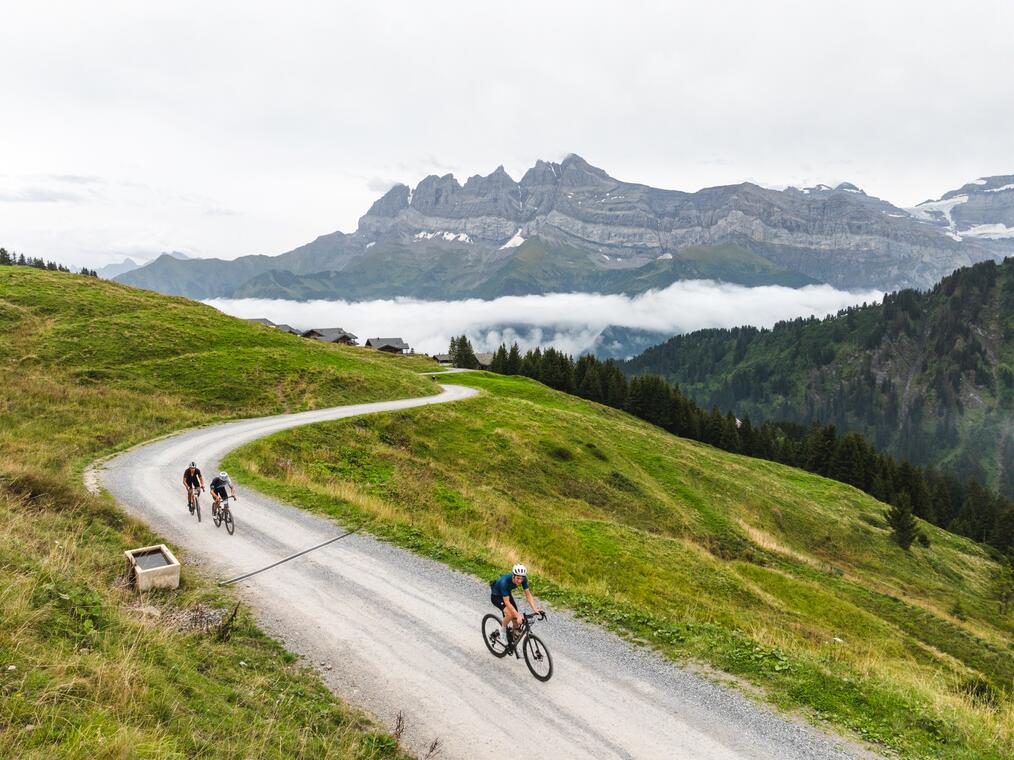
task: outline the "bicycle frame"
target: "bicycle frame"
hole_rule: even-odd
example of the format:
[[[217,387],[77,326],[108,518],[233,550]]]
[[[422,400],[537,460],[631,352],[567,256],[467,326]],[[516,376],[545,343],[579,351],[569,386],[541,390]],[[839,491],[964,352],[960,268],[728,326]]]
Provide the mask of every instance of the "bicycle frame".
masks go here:
[[[523,617],[523,621],[520,630],[520,635],[512,642],[508,646],[508,653],[514,653],[516,658],[520,659],[519,649],[524,640],[531,632],[533,623],[537,615],[530,613],[522,613]]]

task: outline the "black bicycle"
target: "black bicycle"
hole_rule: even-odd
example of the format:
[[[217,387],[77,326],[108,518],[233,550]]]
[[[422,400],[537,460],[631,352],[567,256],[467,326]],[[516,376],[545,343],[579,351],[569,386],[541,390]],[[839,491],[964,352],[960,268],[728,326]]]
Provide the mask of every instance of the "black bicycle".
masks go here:
[[[228,502],[237,498],[234,496],[227,496],[221,498],[217,507],[213,507],[213,521],[216,527],[220,527],[224,523],[229,534],[234,534],[234,520]]]
[[[197,516],[198,522],[201,522],[201,514],[199,498],[201,488],[191,488],[188,498],[188,506],[190,514]]]
[[[518,647],[521,647],[527,667],[535,678],[544,682],[549,680],[553,672],[553,666],[550,654],[544,643],[531,632],[533,623],[537,617],[542,620],[546,620],[546,616],[544,612],[538,615],[523,613],[523,622],[519,631],[514,634],[512,642],[504,641],[502,626],[502,616],[494,614],[487,614],[482,621],[483,638],[487,648],[496,657],[501,658],[512,653],[519,659]]]

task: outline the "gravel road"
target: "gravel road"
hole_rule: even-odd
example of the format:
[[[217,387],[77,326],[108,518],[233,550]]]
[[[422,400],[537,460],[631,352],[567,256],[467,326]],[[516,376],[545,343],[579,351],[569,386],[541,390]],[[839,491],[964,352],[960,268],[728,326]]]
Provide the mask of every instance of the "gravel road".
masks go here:
[[[407,725],[402,741],[422,756],[435,738],[441,743],[440,758],[515,757],[540,758],[778,759],[870,757],[863,749],[771,711],[735,691],[712,682],[561,611],[549,609],[549,621],[535,627],[553,654],[555,672],[547,684],[533,679],[520,659],[495,659],[487,653],[478,630],[481,617],[491,610],[487,583],[358,533],[240,583],[242,594],[264,628],[314,665],[337,695],[363,708],[390,729],[401,712]],[[194,458],[209,481],[225,454],[242,444],[286,428],[345,417],[454,401],[476,395],[473,389],[444,384],[440,394],[426,398],[358,405],[219,424],[161,439],[118,455],[92,474],[128,510],[182,550],[183,561],[224,579],[255,569],[341,533],[343,527],[248,490],[239,482],[235,536],[210,522],[210,500],[204,495],[204,523],[188,515],[181,477],[184,466]]]

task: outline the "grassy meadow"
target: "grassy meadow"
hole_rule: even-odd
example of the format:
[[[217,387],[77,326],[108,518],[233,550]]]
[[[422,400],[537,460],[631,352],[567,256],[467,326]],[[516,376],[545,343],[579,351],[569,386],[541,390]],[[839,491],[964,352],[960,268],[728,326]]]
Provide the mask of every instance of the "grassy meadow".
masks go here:
[[[226,316],[200,304],[77,275],[0,266],[0,626],[0,757],[175,758],[401,757],[397,741],[335,698],[316,676],[260,631],[241,606],[228,643],[201,629],[201,612],[233,607],[236,599],[185,565],[180,590],[139,597],[122,583],[122,550],[160,540],[105,497],[90,496],[81,485],[81,470],[93,459],[167,432],[222,419],[302,410],[327,405],[432,394],[438,389],[417,371],[434,367],[432,362],[316,343]]]
[[[748,692],[905,757],[1006,758],[1014,755],[1014,709],[1009,690],[1014,678],[1014,614],[1000,615],[989,591],[995,564],[982,547],[924,523],[931,545],[905,552],[890,540],[881,503],[851,487],[775,463],[738,456],[673,436],[620,412],[556,392],[527,379],[481,374],[455,375],[453,382],[481,388],[481,397],[457,403],[295,429],[244,446],[229,456],[228,466],[256,488],[351,524],[365,524],[375,534],[485,578],[522,559],[532,569],[535,593],[652,646],[674,660],[704,663],[720,680],[732,679]]]

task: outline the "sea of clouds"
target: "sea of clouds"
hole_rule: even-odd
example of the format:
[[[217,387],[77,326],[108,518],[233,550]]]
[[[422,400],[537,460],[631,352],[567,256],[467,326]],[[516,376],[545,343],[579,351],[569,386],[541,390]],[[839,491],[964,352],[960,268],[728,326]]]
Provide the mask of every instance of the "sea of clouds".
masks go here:
[[[214,299],[206,302],[228,314],[245,318],[263,317],[301,329],[316,327],[341,327],[357,335],[362,343],[369,337],[403,337],[418,353],[446,353],[451,336],[467,334],[478,351],[493,350],[502,342],[518,341],[523,350],[538,345],[551,346],[575,355],[592,350],[601,331],[609,325],[648,330],[673,335],[704,328],[746,325],[769,327],[781,320],[810,315],[823,316],[850,305],[881,300],[882,291],[849,292],[821,284],[797,289],[779,286],[747,287],[703,280],[677,282],[667,288],[634,296],[573,293],[501,297],[491,300],[428,301],[400,298],[357,302],[315,300],[304,302],[269,299]]]

